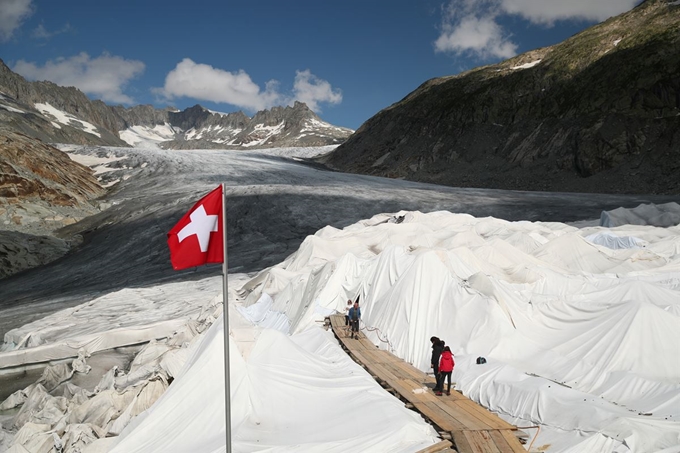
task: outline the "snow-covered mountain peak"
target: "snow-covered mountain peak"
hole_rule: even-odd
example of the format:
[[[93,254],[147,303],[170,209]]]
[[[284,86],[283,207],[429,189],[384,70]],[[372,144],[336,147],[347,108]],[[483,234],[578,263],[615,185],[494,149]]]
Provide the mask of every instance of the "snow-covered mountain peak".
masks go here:
[[[242,112],[226,113],[213,111],[197,105],[180,112],[169,112],[167,121],[162,124],[129,127],[119,132],[121,139],[134,146],[148,146],[172,149],[205,149],[216,148],[249,149],[294,146],[321,146],[341,143],[354,132],[350,129],[338,127],[322,121],[306,104],[296,101],[293,106],[276,107],[258,112],[251,118]]]
[[[251,117],[240,111],[228,113],[208,109],[198,104],[180,111],[173,107],[158,109],[151,105],[139,105],[127,108],[120,106],[110,106],[100,101],[92,101],[75,87],[62,87],[50,82],[30,82],[12,71],[0,60],[0,127],[4,124],[29,136],[48,142],[80,144],[148,147],[172,149],[207,149],[216,148],[247,149],[297,146],[298,147],[336,145],[345,141],[354,131],[325,124],[306,104],[297,101],[291,106],[280,106],[257,112]]]

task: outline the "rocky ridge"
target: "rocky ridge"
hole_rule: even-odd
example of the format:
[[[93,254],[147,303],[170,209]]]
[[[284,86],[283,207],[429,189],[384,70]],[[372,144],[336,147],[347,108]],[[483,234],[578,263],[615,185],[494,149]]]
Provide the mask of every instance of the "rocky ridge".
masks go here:
[[[109,106],[100,101],[92,101],[75,87],[62,87],[50,82],[29,82],[13,72],[0,59],[0,278],[49,262],[61,257],[82,240],[79,235],[70,233],[65,227],[99,211],[101,205],[95,200],[106,192],[89,169],[71,160],[68,155],[46,143],[125,147],[130,146],[178,149],[211,148],[251,149],[277,147],[312,147],[339,143],[354,131],[325,123],[303,103],[296,102],[292,107],[277,107],[259,112],[250,119],[243,112],[227,113],[212,112],[198,105],[181,111],[172,108],[160,109],[145,105],[131,107]],[[108,173],[101,178],[108,186],[118,181]],[[102,159],[106,160],[108,152],[102,151]]]
[[[16,131],[45,142],[100,145],[156,147],[171,149],[248,149],[299,146],[322,146],[342,143],[354,131],[324,122],[303,103],[297,102],[291,107],[278,107],[258,112],[251,118],[240,112],[226,113],[214,112],[197,105],[181,111],[173,108],[158,109],[148,105],[140,105],[127,108],[120,106],[109,106],[100,100],[93,101],[75,87],[62,87],[50,82],[30,82],[12,71],[0,59],[0,129]]]
[[[680,190],[680,74],[680,3],[663,0],[647,0],[633,10],[592,27],[554,46],[534,50],[497,64],[481,67],[456,75],[429,80],[403,99],[370,118],[355,134],[324,159],[324,163],[339,170],[463,187],[584,192],[679,194]]]
[[[303,103],[296,101],[293,106],[277,107],[257,112],[251,119],[241,112],[227,113],[214,112],[197,105],[180,112],[170,112],[168,124],[176,130],[175,139],[159,143],[163,148],[174,149],[212,149],[216,148],[257,149],[255,148],[321,146],[342,143],[353,131],[349,129],[337,127],[323,121]]]
[[[90,169],[71,160],[66,153],[37,140],[15,132],[0,132],[0,278],[7,276],[25,269],[49,262],[66,254],[71,246],[78,243],[81,238],[74,236],[60,237],[56,231],[65,226],[73,224],[83,218],[99,211],[96,199],[105,193]]]

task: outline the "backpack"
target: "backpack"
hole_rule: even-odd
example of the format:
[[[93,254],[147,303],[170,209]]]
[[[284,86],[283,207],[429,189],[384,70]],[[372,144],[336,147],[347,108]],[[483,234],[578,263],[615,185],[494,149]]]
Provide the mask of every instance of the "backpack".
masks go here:
[[[478,357],[476,360],[476,362],[479,366],[479,364],[483,364],[487,363],[486,359],[483,357]]]

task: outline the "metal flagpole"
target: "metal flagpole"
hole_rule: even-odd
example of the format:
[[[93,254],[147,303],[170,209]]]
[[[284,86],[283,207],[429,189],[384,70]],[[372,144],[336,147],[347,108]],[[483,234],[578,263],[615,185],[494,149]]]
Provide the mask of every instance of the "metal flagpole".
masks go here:
[[[230,394],[230,371],[229,348],[229,327],[228,304],[228,266],[227,243],[227,219],[226,196],[225,184],[222,182],[222,202],[223,234],[223,307],[224,341],[224,366],[225,388],[225,409],[226,431],[226,453],[231,453],[231,439]]]

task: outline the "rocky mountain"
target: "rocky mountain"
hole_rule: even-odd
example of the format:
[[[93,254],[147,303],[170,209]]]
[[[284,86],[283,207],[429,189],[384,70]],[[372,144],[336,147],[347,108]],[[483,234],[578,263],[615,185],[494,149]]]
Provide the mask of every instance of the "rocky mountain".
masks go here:
[[[64,255],[78,238],[55,236],[51,233],[99,211],[95,199],[104,194],[105,190],[100,185],[90,169],[73,161],[67,154],[36,139],[14,132],[0,132],[0,278],[53,260]]]
[[[213,112],[198,105],[179,111],[173,108],[157,109],[149,105],[140,105],[129,108],[107,105],[101,101],[93,101],[75,87],[62,87],[50,82],[30,82],[12,71],[0,59],[0,130],[15,131],[46,142],[122,146],[158,147],[172,149],[209,149],[213,148],[246,149],[299,146],[319,146],[342,143],[354,131],[334,126],[323,121],[303,103],[297,102],[291,107],[277,107],[259,112],[251,118],[241,112],[227,113]]]
[[[324,160],[327,165],[341,170],[456,186],[508,189],[624,193],[680,193],[680,21],[680,1],[647,0],[629,12],[605,21],[551,47],[537,49],[494,65],[481,67],[456,75],[429,80],[403,99],[370,118],[359,130]]]
[[[168,112],[169,119],[163,126],[174,131],[174,139],[159,142],[161,147],[172,149],[196,149],[229,148],[245,149],[302,146],[319,146],[342,143],[353,131],[349,129],[334,126],[323,121],[303,103],[295,102],[293,107],[279,107],[257,112],[251,119],[241,112],[227,113],[214,112],[197,105],[180,112]],[[134,142],[133,132],[153,139],[156,130],[161,140],[171,134],[163,136],[163,132],[156,125],[154,129],[143,129],[136,127],[121,132],[121,138],[129,142]]]

